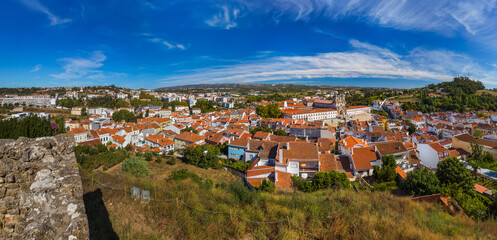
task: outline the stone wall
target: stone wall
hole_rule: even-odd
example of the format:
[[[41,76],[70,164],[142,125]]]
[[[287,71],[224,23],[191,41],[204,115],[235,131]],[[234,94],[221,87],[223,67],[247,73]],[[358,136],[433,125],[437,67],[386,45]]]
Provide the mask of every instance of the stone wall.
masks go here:
[[[15,140],[0,139],[0,239],[67,239],[72,240],[89,238],[88,223],[83,200],[83,189],[74,153],[75,143],[72,136],[65,134],[52,137],[46,137],[34,139],[22,138]]]

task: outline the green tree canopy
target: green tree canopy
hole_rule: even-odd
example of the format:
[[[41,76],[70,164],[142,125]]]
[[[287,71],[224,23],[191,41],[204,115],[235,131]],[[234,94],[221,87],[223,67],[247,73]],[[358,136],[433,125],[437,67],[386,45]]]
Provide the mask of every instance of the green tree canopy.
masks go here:
[[[383,155],[381,161],[382,159],[382,163],[381,167],[377,166],[373,166],[373,177],[376,181],[381,182],[390,182],[395,180],[397,174],[396,173],[396,161],[394,156],[392,155]]]
[[[469,171],[465,167],[463,163],[454,157],[450,157],[443,160],[438,163],[437,168],[436,174],[442,186],[446,187],[446,190],[451,191],[462,190],[463,192],[467,192],[473,190],[474,186],[474,180]]]
[[[123,109],[116,112],[114,112],[112,116],[112,119],[116,122],[120,122],[124,120],[124,121],[129,122],[137,122],[138,117],[136,116],[131,112],[127,110]]]
[[[408,173],[406,179],[402,184],[402,188],[410,194],[422,195],[426,195],[435,194],[440,192],[440,182],[437,177],[436,174],[425,169],[421,170],[417,169]]]

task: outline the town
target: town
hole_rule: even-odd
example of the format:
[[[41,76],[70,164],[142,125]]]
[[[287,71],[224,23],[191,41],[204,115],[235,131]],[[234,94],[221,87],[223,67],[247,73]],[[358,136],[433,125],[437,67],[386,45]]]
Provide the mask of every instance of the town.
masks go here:
[[[111,156],[112,160],[91,157],[91,148],[121,149],[149,159],[169,159],[168,163],[174,164],[179,157],[183,162],[203,168],[224,168],[238,174],[248,188],[254,190],[285,191],[294,189],[306,192],[321,189],[312,184],[323,177],[322,173],[336,173],[356,190],[361,189],[392,191],[398,188],[406,195],[413,195],[415,201],[438,201],[451,212],[463,211],[472,216],[482,217],[488,214],[482,209],[463,209],[472,201],[481,201],[479,196],[466,200],[457,195],[440,194],[436,187],[417,182],[424,178],[436,178],[437,168],[448,159],[453,159],[463,167],[467,174],[471,172],[474,176],[470,190],[487,199],[493,199],[493,191],[497,177],[497,113],[492,111],[455,111],[425,112],[402,109],[407,104],[398,102],[406,95],[400,90],[379,90],[384,93],[396,92],[383,99],[375,99],[364,105],[349,105],[346,100],[360,93],[355,89],[318,89],[311,95],[285,97],[279,94],[266,94],[254,89],[242,95],[232,91],[210,89],[183,92],[162,90],[134,90],[112,87],[46,88],[26,95],[6,94],[0,99],[0,103],[4,109],[11,109],[2,122],[23,121],[30,118],[43,119],[58,127],[57,133],[66,132],[72,135],[78,147],[76,156],[81,167],[89,169],[112,169],[126,165],[126,160],[119,156]],[[431,86],[413,91],[432,99],[447,98],[450,93],[439,86]],[[469,79],[456,78],[453,83],[475,83]],[[25,112],[23,109],[42,109],[53,112]],[[1,129],[5,137],[11,127],[7,125]],[[329,186],[338,186],[335,178]]]

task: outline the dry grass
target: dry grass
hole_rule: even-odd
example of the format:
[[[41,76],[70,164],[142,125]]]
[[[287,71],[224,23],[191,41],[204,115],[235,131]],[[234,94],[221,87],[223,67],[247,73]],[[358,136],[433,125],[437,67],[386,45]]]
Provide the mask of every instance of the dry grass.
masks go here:
[[[488,94],[493,96],[497,96],[497,92],[495,91],[489,90],[483,89],[485,90],[478,90],[476,93],[476,95],[482,95],[483,93]]]
[[[330,190],[308,193],[279,192],[275,193],[254,193],[250,201],[242,201],[229,191],[225,184],[220,184],[216,187],[209,188],[188,180],[179,183],[163,180],[172,167],[179,169],[183,167],[179,163],[173,166],[152,167],[155,175],[150,179],[129,178],[116,174],[97,173],[95,179],[118,188],[114,190],[102,188],[104,204],[108,210],[113,229],[121,239],[308,239],[312,238],[327,239],[426,239],[434,240],[443,239],[494,239],[497,234],[497,223],[493,221],[477,222],[463,216],[451,216],[436,205],[414,202],[406,198],[398,198],[388,193],[380,192],[355,192],[351,190],[334,191]],[[170,202],[151,201],[147,205],[131,199],[128,193],[124,192],[132,186],[137,186],[151,191],[152,198],[174,200]],[[192,209],[180,203],[176,203],[175,198],[181,199],[188,204],[203,210],[232,212],[232,214],[214,214]],[[284,220],[276,224],[255,224],[239,218],[236,214],[255,221],[269,221]],[[216,172],[202,173],[202,168],[195,171],[209,177],[222,176],[226,173],[223,169]],[[85,191],[93,191],[89,181],[84,180]]]

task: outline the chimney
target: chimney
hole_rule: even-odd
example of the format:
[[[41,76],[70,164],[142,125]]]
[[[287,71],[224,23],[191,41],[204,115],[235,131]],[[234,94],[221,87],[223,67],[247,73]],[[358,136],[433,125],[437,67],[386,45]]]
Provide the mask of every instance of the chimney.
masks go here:
[[[282,163],[283,163],[283,150],[281,147],[279,150],[279,162]]]

